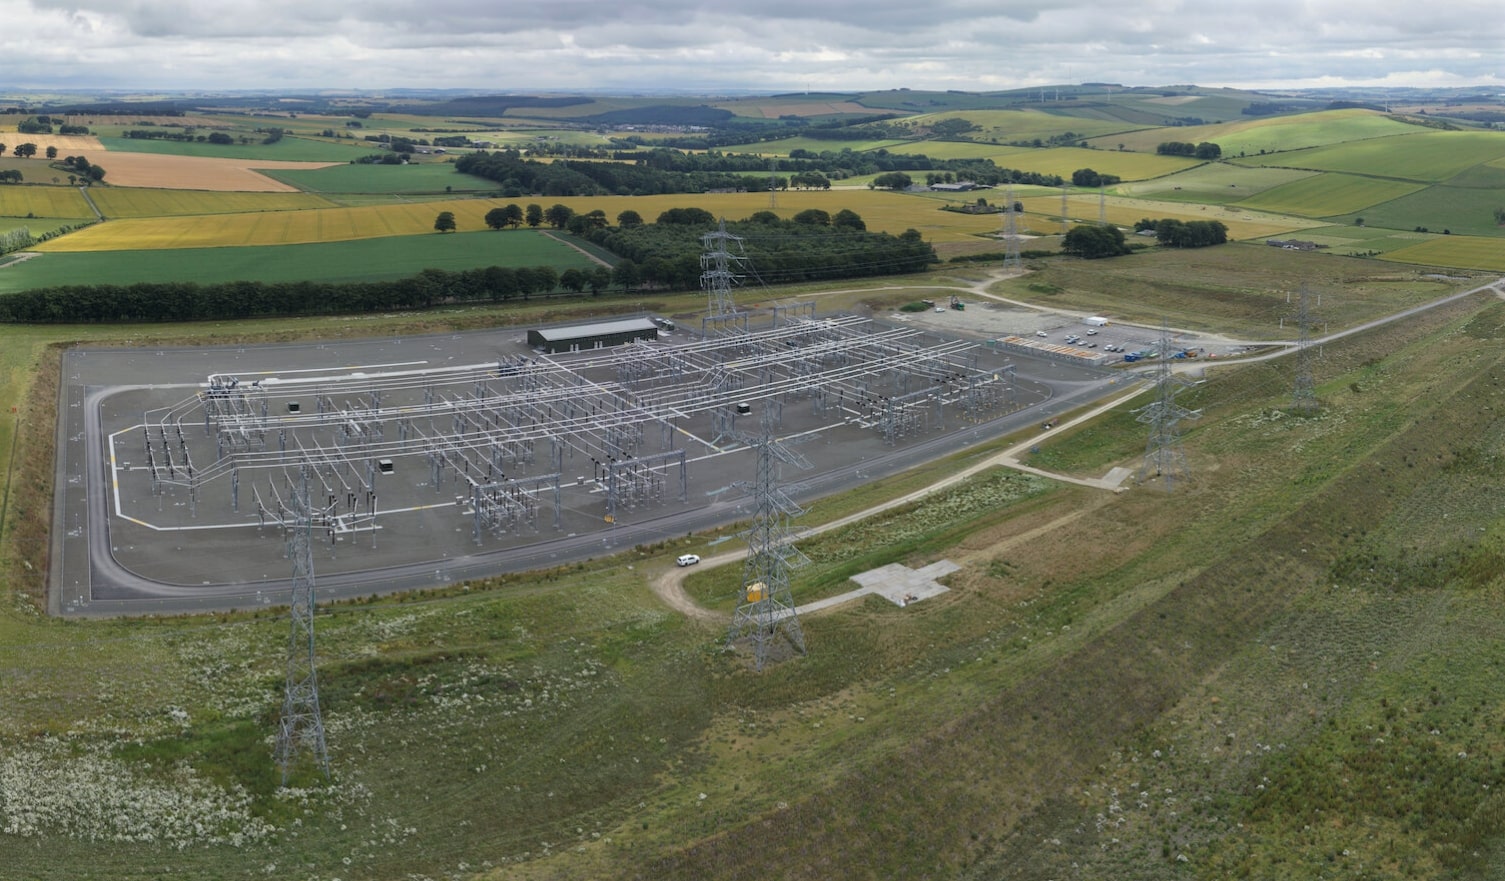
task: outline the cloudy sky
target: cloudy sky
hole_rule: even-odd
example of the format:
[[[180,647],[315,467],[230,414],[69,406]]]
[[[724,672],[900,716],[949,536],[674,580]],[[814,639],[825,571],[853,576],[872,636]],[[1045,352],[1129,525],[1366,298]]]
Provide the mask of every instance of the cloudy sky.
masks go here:
[[[0,0],[0,90],[51,88],[119,88],[136,89],[477,88],[500,91],[636,89],[854,90],[900,87],[981,91],[1057,83],[1105,81],[1134,85],[1196,84],[1264,88],[1326,85],[1505,86],[1505,4],[1498,0],[1459,0],[1436,6],[1391,0],[1260,0],[1230,4],[1221,0],[928,0],[765,0],[757,4],[685,0],[20,0]]]

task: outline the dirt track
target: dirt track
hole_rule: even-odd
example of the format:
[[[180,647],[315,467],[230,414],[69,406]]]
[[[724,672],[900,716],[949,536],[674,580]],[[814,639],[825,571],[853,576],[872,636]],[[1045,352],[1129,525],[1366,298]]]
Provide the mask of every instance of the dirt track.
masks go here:
[[[918,490],[858,512],[799,532],[800,537],[812,536],[862,520],[887,510],[907,504],[964,480],[979,472],[1000,466],[1010,467],[1058,480],[1115,492],[1121,489],[1120,481],[1127,475],[1120,469],[1111,470],[1106,477],[1099,479],[1076,478],[1053,474],[1022,465],[1018,457],[1044,437],[1065,431],[1119,405],[1143,391],[1144,385],[1134,384],[1126,393],[1115,397],[1055,426],[1046,433],[1033,436],[1010,448]],[[696,621],[723,625],[727,623],[727,615],[701,607],[684,590],[683,583],[693,568],[673,566],[650,580],[651,589],[671,608]],[[1074,521],[1088,509],[1083,509],[1046,524],[1014,539],[1011,543],[1037,537]],[[745,548],[705,558],[700,565],[708,567],[724,565],[742,560],[748,552]],[[854,596],[864,591],[853,590]]]

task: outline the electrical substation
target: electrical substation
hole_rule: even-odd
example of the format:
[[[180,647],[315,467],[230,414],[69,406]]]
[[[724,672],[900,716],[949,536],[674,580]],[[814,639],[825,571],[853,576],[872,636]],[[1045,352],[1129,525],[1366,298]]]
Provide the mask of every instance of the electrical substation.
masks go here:
[[[997,421],[1053,396],[1044,382],[1017,380],[1013,347],[854,314],[819,315],[811,302],[788,302],[711,321],[639,316],[657,330],[622,343],[591,334],[622,331],[621,322],[548,329],[549,346],[570,339],[570,351],[549,352],[518,328],[438,337],[232,349],[75,351],[68,353],[60,436],[58,535],[53,574],[60,612],[88,613],[117,600],[127,608],[174,610],[288,602],[286,529],[306,522],[323,592],[348,595],[436,585],[514,569],[538,568],[748,519],[755,513],[760,434],[796,449],[811,468],[785,478],[790,495],[806,498],[914,465],[914,456],[938,455],[991,436]],[[1107,373],[1083,368],[1076,385],[1102,384]],[[292,501],[306,473],[310,503],[305,513]]]

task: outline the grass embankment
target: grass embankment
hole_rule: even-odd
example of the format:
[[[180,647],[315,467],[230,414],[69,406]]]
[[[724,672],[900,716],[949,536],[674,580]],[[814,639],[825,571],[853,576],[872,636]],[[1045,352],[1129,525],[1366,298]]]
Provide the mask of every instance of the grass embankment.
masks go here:
[[[1425,277],[1426,272],[1324,253],[1294,252],[1253,243],[1239,243],[1197,250],[1157,249],[1110,261],[1049,260],[1039,271],[1000,284],[995,291],[1001,295],[1153,326],[1165,319],[1171,326],[1218,332],[1236,339],[1293,339],[1296,295],[1304,285],[1314,298],[1322,297],[1322,327],[1334,331],[1425,302],[1468,285]]]
[[[39,838],[0,836],[0,860],[21,877],[229,876],[293,865],[305,876],[356,879],[478,872],[487,877],[1059,877],[1075,863],[1091,877],[1162,878],[1174,871],[1315,878],[1339,865],[1410,866],[1419,878],[1465,868],[1503,832],[1493,809],[1505,698],[1494,674],[1501,632],[1493,471],[1505,402],[1505,307],[1480,298],[1328,348],[1316,368],[1324,411],[1313,419],[1284,416],[1289,366],[1259,365],[1217,373],[1184,402],[1206,412],[1186,438],[1195,480],[1174,496],[1139,490],[1116,496],[1074,489],[1025,495],[966,526],[933,520],[953,547],[901,545],[897,550],[965,559],[947,595],[902,610],[878,599],[803,621],[811,653],[758,674],[717,650],[722,636],[664,613],[644,585],[681,547],[638,549],[615,560],[451,589],[443,600],[406,597],[338,606],[320,618],[321,681],[338,785],[286,800],[267,797],[265,767],[229,759],[235,747],[264,752],[277,702],[287,625],[272,612],[163,622],[58,624],[7,614],[0,661],[19,698],[0,710],[6,760],[25,771],[22,808],[41,803]],[[1060,441],[1059,459],[1089,470],[1137,457],[1144,442],[1121,413]],[[154,841],[124,841],[96,807],[129,804]],[[843,553],[882,559],[888,533],[850,530]],[[181,832],[181,817],[223,823],[222,844]],[[246,801],[219,805],[202,782],[243,786]],[[288,332],[337,329],[329,320],[288,325]],[[1427,776],[1388,775],[1390,766],[1435,769]]]

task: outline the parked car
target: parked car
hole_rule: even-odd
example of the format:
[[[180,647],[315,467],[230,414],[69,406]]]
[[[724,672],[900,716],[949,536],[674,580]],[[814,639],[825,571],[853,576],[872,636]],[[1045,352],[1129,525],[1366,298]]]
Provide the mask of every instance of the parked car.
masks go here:
[[[1036,336],[1039,337],[1044,338],[1048,337],[1047,331],[1042,330],[1036,331]]]
[[[694,565],[699,563],[701,559],[697,554],[686,554],[678,557],[676,561],[678,566],[683,567]]]

